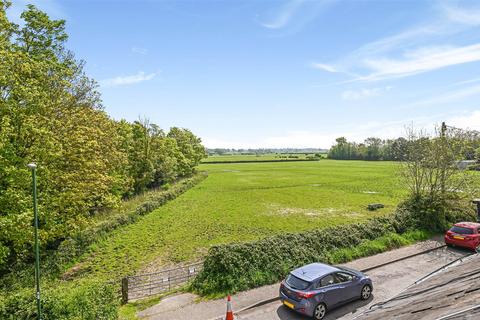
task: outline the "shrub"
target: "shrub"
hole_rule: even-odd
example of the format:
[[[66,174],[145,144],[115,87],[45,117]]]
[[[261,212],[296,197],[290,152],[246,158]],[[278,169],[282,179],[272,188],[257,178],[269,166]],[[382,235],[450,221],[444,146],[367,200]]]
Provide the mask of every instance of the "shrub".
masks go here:
[[[468,202],[453,196],[446,200],[433,200],[426,198],[412,197],[399,204],[394,217],[394,224],[397,232],[402,232],[407,229],[422,229],[429,230],[433,232],[442,232],[450,228],[451,224],[460,221],[474,221],[475,217],[475,211]]]
[[[104,282],[94,281],[79,281],[74,285],[71,283],[64,283],[55,288],[48,288],[42,291],[41,299],[42,303],[42,319],[47,320],[102,320],[117,319],[119,302],[118,295],[112,285]],[[17,291],[1,299],[0,306],[0,318],[5,320],[22,319],[36,319],[37,314],[35,297],[33,288],[30,288]]]

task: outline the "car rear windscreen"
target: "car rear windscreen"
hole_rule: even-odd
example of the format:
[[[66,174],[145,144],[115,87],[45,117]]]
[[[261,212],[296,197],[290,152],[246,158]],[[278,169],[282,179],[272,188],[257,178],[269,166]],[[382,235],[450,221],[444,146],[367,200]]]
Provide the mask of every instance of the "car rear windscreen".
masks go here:
[[[473,229],[464,227],[454,226],[449,230],[451,231],[458,234],[473,234]]]
[[[291,274],[290,273],[286,279],[286,282],[291,288],[296,289],[302,290],[307,289],[310,285],[311,283],[309,282],[296,277]]]

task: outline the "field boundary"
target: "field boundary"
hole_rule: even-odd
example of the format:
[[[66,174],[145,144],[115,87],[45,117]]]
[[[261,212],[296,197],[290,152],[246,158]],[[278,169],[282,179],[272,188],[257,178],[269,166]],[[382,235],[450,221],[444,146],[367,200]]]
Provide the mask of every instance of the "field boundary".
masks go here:
[[[201,162],[201,164],[226,164],[245,163],[265,163],[286,162],[309,162],[320,161],[320,159],[283,159],[277,160],[273,159],[271,160],[237,160],[217,161],[211,161]]]

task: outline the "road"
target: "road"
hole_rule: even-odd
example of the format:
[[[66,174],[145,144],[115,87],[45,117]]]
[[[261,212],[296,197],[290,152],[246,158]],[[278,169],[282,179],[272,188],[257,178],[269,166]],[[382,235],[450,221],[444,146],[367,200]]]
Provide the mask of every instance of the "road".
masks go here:
[[[368,308],[373,304],[386,300],[398,294],[420,278],[428,274],[442,266],[463,256],[470,254],[471,252],[455,249],[443,247],[443,248],[413,257],[381,267],[372,270],[366,273],[373,279],[374,289],[372,297],[367,301],[358,301],[330,311],[325,318],[326,320],[339,319],[352,319],[364,310]],[[242,320],[305,320],[310,319],[300,315],[285,307],[278,301],[243,312],[238,315],[237,319]]]

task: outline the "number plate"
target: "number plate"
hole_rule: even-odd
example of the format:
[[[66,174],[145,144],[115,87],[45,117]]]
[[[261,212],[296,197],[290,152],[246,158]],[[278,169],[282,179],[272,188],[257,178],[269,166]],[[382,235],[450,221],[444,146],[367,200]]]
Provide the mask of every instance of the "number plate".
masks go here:
[[[292,309],[294,309],[294,305],[291,303],[287,301],[284,301],[284,305]]]
[[[464,240],[464,237],[459,236],[455,236],[452,238],[460,240]]]

